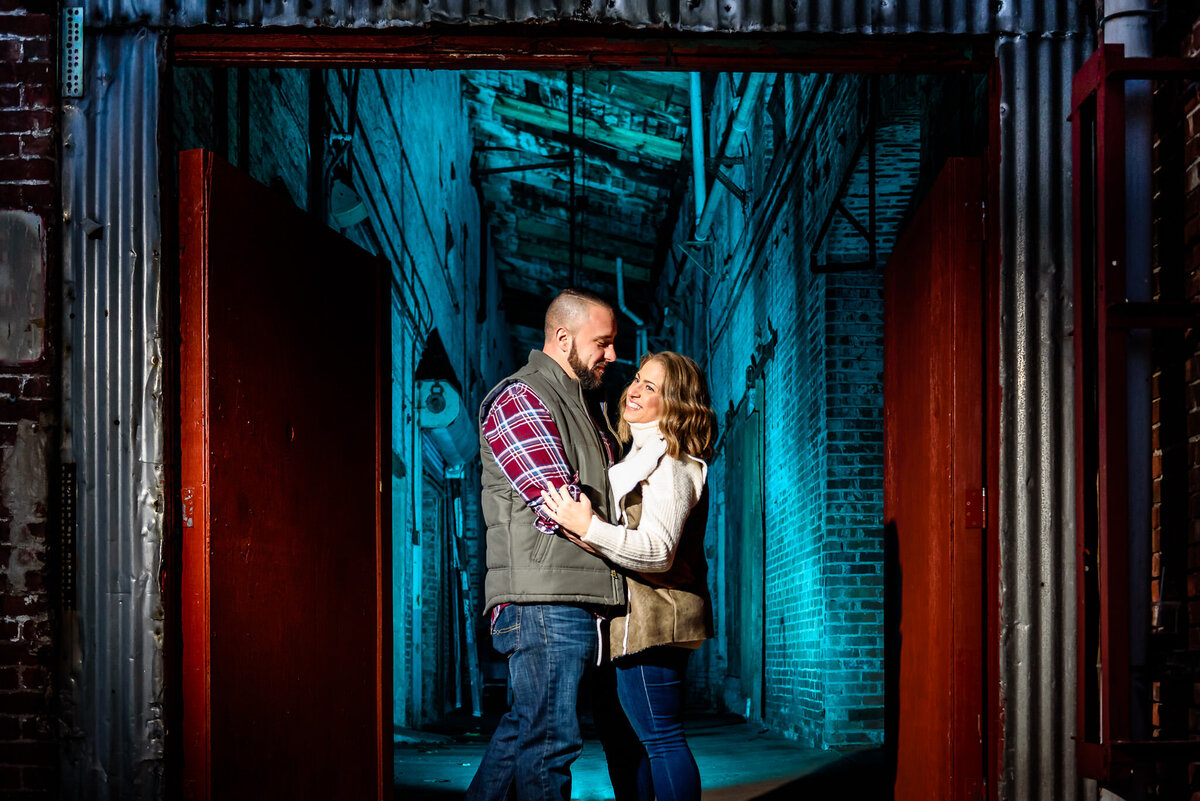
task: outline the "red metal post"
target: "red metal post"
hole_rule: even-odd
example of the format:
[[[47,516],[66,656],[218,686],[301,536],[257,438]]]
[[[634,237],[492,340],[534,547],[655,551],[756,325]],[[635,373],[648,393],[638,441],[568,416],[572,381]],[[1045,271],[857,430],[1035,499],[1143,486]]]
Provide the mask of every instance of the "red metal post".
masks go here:
[[[1125,290],[1127,258],[1125,184],[1126,136],[1125,81],[1200,74],[1200,59],[1125,59],[1122,46],[1102,46],[1076,74],[1073,84],[1073,189],[1077,491],[1077,754],[1080,775],[1105,782],[1125,779],[1133,760],[1154,761],[1181,743],[1132,743],[1130,656],[1129,506],[1127,376],[1126,357],[1129,328],[1194,326],[1198,310],[1194,303],[1128,303]],[[1098,599],[1088,599],[1089,567],[1095,567]],[[1095,675],[1097,696],[1089,695],[1088,679]],[[1089,639],[1089,622],[1096,621],[1096,640]]]

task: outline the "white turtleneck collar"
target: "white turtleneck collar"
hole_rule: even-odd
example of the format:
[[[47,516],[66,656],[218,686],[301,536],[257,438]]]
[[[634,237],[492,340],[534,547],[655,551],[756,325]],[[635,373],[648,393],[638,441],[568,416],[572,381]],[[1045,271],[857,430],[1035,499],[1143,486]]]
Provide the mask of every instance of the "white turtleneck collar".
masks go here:
[[[666,451],[666,441],[659,430],[658,421],[644,423],[629,423],[632,437],[632,447],[623,460],[609,468],[609,480],[613,498],[619,508],[620,500],[631,491],[653,471]]]
[[[660,431],[658,421],[654,420],[646,423],[629,423],[632,439],[633,447],[640,449],[655,436],[663,440],[663,436]]]

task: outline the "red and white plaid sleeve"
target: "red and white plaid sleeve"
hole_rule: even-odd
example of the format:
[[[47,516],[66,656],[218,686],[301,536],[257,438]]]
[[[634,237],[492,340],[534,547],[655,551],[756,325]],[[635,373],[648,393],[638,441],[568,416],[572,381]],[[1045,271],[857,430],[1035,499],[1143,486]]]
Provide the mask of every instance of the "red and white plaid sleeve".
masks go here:
[[[543,500],[540,493],[548,485],[555,487],[567,485],[573,497],[578,497],[578,478],[567,462],[559,430],[545,405],[529,386],[516,381],[500,393],[494,400],[483,421],[483,433],[500,467],[516,491],[537,514],[536,527],[544,533],[552,534],[557,532],[559,526],[542,513]]]

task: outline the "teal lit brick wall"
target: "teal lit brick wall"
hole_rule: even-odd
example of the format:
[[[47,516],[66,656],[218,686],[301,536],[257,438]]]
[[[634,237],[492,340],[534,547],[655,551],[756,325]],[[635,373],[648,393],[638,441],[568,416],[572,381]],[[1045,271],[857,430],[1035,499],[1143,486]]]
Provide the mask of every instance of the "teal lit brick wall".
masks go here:
[[[483,222],[470,172],[472,141],[455,71],[360,71],[351,180],[369,210],[368,220],[348,233],[365,247],[386,257],[393,264],[392,369],[393,449],[398,461],[393,473],[393,671],[395,723],[411,727],[438,720],[449,708],[452,690],[449,641],[454,610],[448,561],[452,501],[449,488],[456,481],[464,501],[463,516],[467,563],[478,568],[468,577],[476,611],[481,604],[483,575],[482,522],[478,512],[479,470],[472,455],[460,479],[438,476],[437,458],[423,458],[415,374],[433,330],[447,353],[451,378],[462,390],[463,412],[471,421],[484,392],[512,369],[513,359],[498,296],[494,263],[480,265]],[[349,93],[355,76],[349,71],[326,72],[334,128],[348,132]],[[487,639],[482,616],[474,615],[462,623],[473,627],[485,655]],[[437,497],[443,509],[438,520],[431,515],[430,504]],[[477,449],[472,421],[467,449]],[[429,469],[440,482],[425,478]]]
[[[826,723],[825,742],[829,745],[881,742],[884,716],[883,655],[884,618],[882,529],[883,507],[883,281],[879,271],[832,274],[826,281],[826,479],[822,570],[825,580],[825,642],[832,656],[823,672]]]
[[[848,224],[835,223],[818,247],[818,231],[854,154],[869,108],[866,79],[852,76],[780,75],[741,149],[746,162],[727,168],[728,177],[750,192],[745,206],[725,193],[707,249],[696,253],[708,275],[680,257],[666,269],[661,300],[670,310],[663,336],[674,347],[702,356],[710,374],[715,409],[724,421],[723,443],[735,442],[751,408],[762,419],[760,472],[765,524],[761,611],[762,685],[747,681],[730,643],[749,635],[734,604],[733,571],[753,531],[728,514],[747,495],[746,477],[730,467],[732,454],[722,451],[713,462],[709,484],[714,499],[707,545],[719,636],[691,660],[691,703],[711,703],[750,717],[799,741],[820,747],[883,742],[882,367],[882,266],[906,214],[922,167],[921,111],[916,80],[880,79],[879,183],[877,188],[879,268],[839,273],[814,272],[810,259],[866,260],[866,244]],[[710,82],[709,152],[713,150],[736,101],[736,76],[721,76]],[[865,219],[868,194],[861,163],[844,196],[844,203]],[[676,242],[690,238],[687,221],[676,230]],[[747,384],[747,368],[754,365],[755,385]],[[802,118],[801,109],[821,109]]]

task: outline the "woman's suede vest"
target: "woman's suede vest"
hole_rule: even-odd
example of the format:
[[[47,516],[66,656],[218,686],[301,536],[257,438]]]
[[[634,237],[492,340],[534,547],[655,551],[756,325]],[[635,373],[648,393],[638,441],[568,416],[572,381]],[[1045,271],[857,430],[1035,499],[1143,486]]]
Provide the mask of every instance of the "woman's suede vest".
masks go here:
[[[609,564],[558,535],[545,534],[535,527],[536,515],[515,490],[498,464],[481,430],[482,486],[482,511],[487,524],[486,549],[485,610],[502,603],[568,603],[618,607],[625,602],[624,579]],[[496,386],[484,400],[479,413],[482,424],[494,399],[507,387],[516,381],[528,385],[547,408],[559,431],[568,463],[578,472],[580,489],[588,496],[597,514],[612,520],[612,504],[608,487],[606,450],[588,410],[580,385],[546,354],[532,350],[527,365]]]
[[[696,648],[700,641],[713,637],[714,628],[710,596],[707,583],[707,564],[703,550],[708,513],[708,493],[706,487],[685,520],[680,542],[670,569],[659,573],[632,573],[627,576],[628,613],[610,619],[606,657],[616,659],[659,645],[683,645]],[[620,500],[627,527],[636,528],[640,520],[642,500],[640,486]]]

